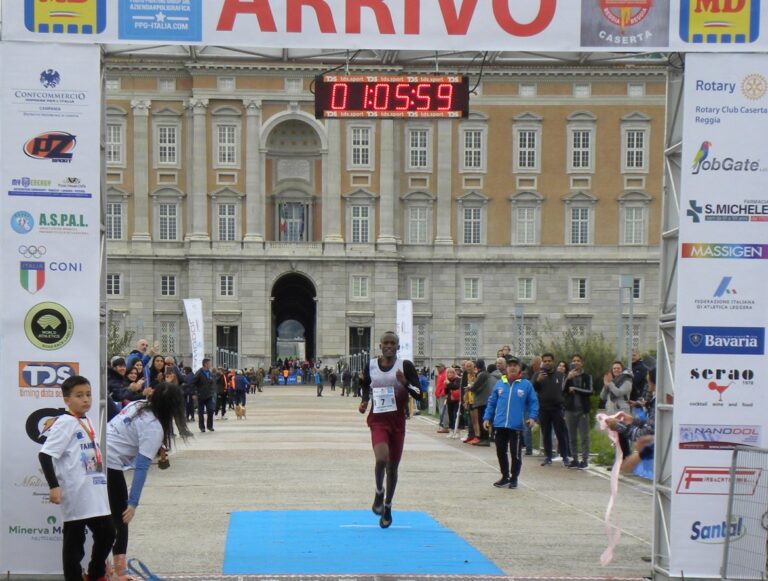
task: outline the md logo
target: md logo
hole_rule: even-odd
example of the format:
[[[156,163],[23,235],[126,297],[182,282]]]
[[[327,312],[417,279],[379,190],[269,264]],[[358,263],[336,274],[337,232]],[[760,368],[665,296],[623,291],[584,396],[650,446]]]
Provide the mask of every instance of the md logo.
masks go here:
[[[90,35],[105,32],[107,21],[106,14],[107,0],[25,0],[24,8],[25,26],[30,32],[43,33],[76,34]]]
[[[683,42],[698,44],[742,44],[755,42],[759,38],[760,28],[760,0],[680,0],[680,37]]]
[[[683,326],[682,353],[701,354],[756,355],[763,355],[765,351],[765,328],[733,327],[705,327]]]

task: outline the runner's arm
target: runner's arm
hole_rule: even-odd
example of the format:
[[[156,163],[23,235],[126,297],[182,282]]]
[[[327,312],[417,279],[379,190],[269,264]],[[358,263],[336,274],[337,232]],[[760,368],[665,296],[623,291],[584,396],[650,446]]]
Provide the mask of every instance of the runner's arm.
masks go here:
[[[413,363],[408,360],[403,360],[403,371],[406,381],[405,387],[408,389],[410,395],[415,399],[421,401],[422,395],[418,374]]]

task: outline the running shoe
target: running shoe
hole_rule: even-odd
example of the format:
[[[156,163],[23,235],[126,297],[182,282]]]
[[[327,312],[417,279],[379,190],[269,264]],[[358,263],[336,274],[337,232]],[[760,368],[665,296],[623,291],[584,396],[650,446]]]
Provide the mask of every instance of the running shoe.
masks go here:
[[[381,528],[388,528],[392,523],[392,512],[391,505],[383,504],[383,511],[380,518],[379,524]]]
[[[374,501],[372,507],[372,512],[377,515],[382,515],[384,506],[384,489],[380,492],[375,492]]]
[[[508,488],[510,483],[510,479],[505,477],[504,477],[499,480],[493,483],[493,486],[499,488]]]
[[[509,489],[515,489],[518,487],[518,483],[516,479],[512,480],[510,480],[510,482],[508,486]]]
[[[474,445],[478,444],[480,441],[480,439],[476,437],[474,437],[466,442],[467,444]]]
[[[547,466],[552,464],[552,459],[550,458],[545,458],[545,459],[541,464],[541,466]]]

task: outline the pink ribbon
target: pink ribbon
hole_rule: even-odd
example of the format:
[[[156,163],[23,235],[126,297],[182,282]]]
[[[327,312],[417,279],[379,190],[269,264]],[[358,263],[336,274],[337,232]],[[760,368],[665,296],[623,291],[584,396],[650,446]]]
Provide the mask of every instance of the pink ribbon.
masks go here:
[[[608,540],[608,545],[601,555],[600,562],[602,566],[606,566],[612,562],[614,550],[618,544],[621,536],[621,530],[615,525],[611,523],[612,512],[618,496],[618,490],[620,470],[623,459],[623,454],[619,441],[619,436],[617,432],[608,428],[606,420],[611,419],[617,419],[624,414],[620,412],[611,416],[600,412],[596,417],[599,427],[602,431],[606,432],[614,447],[615,453],[615,458],[611,473],[611,495],[606,509],[605,518],[606,533]]]

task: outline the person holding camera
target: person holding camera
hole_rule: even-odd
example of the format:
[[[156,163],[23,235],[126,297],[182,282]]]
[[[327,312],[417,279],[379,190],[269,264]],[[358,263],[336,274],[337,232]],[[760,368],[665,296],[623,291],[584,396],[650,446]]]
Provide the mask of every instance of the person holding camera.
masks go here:
[[[553,451],[552,430],[554,429],[560,454],[565,466],[569,463],[568,437],[563,408],[564,402],[563,392],[564,378],[563,374],[555,371],[554,362],[554,355],[550,353],[544,353],[541,358],[542,360],[540,369],[533,382],[539,401],[539,417],[544,444],[545,458],[541,465],[546,466],[552,464]]]
[[[590,398],[593,391],[592,378],[589,374],[585,373],[583,367],[583,358],[580,354],[576,353],[572,355],[568,373],[565,378],[564,389],[564,396],[565,420],[569,438],[570,448],[573,458],[568,467],[584,469],[588,467],[590,446],[589,435],[589,417],[591,405]],[[581,462],[577,458],[579,450],[579,439],[581,446]]]

